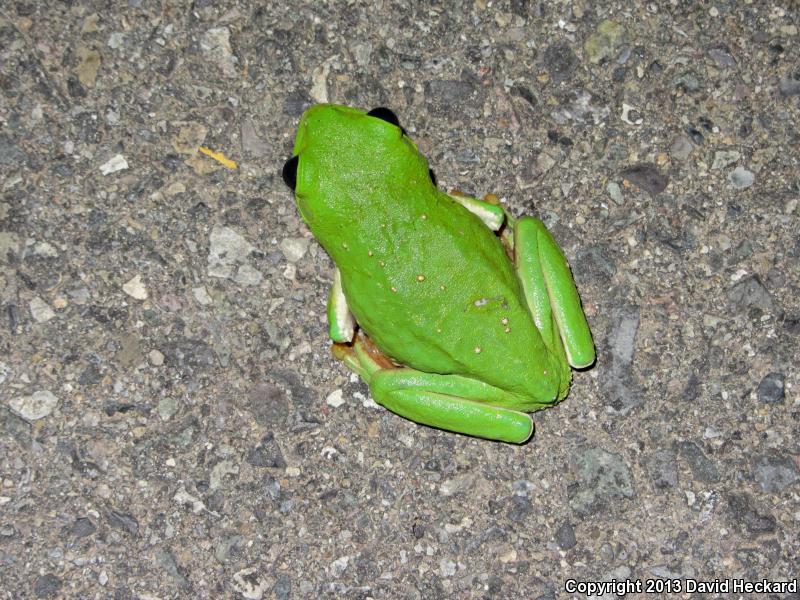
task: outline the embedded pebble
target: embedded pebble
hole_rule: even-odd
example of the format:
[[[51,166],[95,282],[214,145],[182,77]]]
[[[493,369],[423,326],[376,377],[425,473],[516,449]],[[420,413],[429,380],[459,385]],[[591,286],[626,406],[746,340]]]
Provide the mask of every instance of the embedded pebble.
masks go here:
[[[457,564],[453,561],[445,558],[441,559],[439,564],[440,568],[439,570],[442,577],[451,577],[455,575],[457,567]]]
[[[163,570],[165,575],[169,578],[169,582],[181,589],[186,590],[190,587],[190,583],[183,573],[172,551],[167,548],[162,547],[156,549],[153,554],[155,564],[159,566]]]
[[[107,46],[113,49],[118,49],[123,47],[125,38],[123,32],[115,32],[111,33],[107,42]]]
[[[582,448],[577,451],[574,457],[573,471],[577,478],[577,483],[569,501],[570,506],[578,513],[583,514],[594,513],[609,509],[613,505],[625,498],[632,498],[635,494],[631,472],[623,457],[600,448]]]
[[[271,581],[263,577],[260,567],[248,567],[233,574],[233,582],[230,586],[246,600],[261,600],[269,589],[271,585]]]
[[[209,241],[208,274],[212,277],[237,279],[241,283],[247,285],[255,285],[260,282],[263,276],[253,267],[246,262],[255,249],[243,236],[231,228],[224,226],[215,226],[210,233]]]
[[[85,46],[81,46],[77,49],[76,56],[78,62],[75,71],[80,81],[84,86],[93,87],[95,84],[99,69],[101,65],[101,56],[97,51]]]
[[[178,412],[180,405],[178,400],[172,397],[167,397],[160,400],[156,409],[161,419],[167,421]]]
[[[769,404],[783,402],[785,395],[785,377],[783,373],[773,372],[765,376],[760,382],[757,388],[757,397],[760,402]]]
[[[349,563],[349,556],[343,556],[331,562],[330,569],[332,577],[337,578],[341,577],[347,568]]]
[[[772,450],[756,458],[754,469],[755,478],[763,491],[773,493],[780,492],[786,488],[800,481],[800,467],[790,454],[785,454],[777,450]]]
[[[712,170],[717,170],[722,169],[738,161],[741,155],[738,151],[732,150],[725,150],[721,151],[717,151],[714,156],[713,162],[711,166]]]
[[[157,349],[154,349],[149,352],[148,356],[150,363],[154,366],[163,366],[165,357],[164,354]]]
[[[622,194],[621,189],[619,184],[615,182],[609,182],[606,187],[606,190],[610,198],[618,205],[624,204],[624,198]]]
[[[122,288],[125,293],[135,299],[139,300],[143,300],[147,299],[148,295],[146,288],[141,279],[141,275],[138,274],[123,284]]]
[[[746,189],[753,185],[755,178],[754,173],[741,166],[739,166],[729,174],[728,178],[732,185],[737,189]]]
[[[738,312],[743,313],[751,307],[755,307],[766,313],[772,313],[775,309],[775,303],[769,291],[758,276],[754,276],[744,277],[730,288],[727,293],[729,301],[733,308]]]
[[[346,403],[343,397],[343,391],[340,389],[336,389],[329,394],[326,399],[326,404],[336,409]]]
[[[205,286],[200,286],[192,289],[193,296],[198,303],[202,305],[209,305],[213,303],[213,299],[209,294]]]
[[[18,234],[10,231],[0,231],[0,261],[6,261],[10,255],[15,255],[19,253],[20,247],[20,238]]]
[[[555,536],[556,542],[561,550],[569,550],[577,545],[574,527],[568,522],[561,525],[556,532]]]
[[[272,432],[269,432],[249,451],[246,457],[246,462],[255,467],[280,468],[284,468],[288,465],[285,460],[281,449]]]
[[[48,321],[57,315],[50,306],[38,296],[32,299],[29,303],[29,308],[33,319],[37,322],[42,323]]]
[[[268,155],[271,149],[270,144],[259,136],[256,129],[256,125],[252,119],[244,119],[242,123],[241,130],[242,146],[245,152],[255,157],[263,157]]]
[[[70,534],[78,539],[94,534],[97,528],[90,518],[86,517],[82,517],[75,520],[70,529]]]
[[[736,60],[733,56],[728,48],[724,46],[718,46],[708,50],[708,56],[714,60],[719,65],[723,67],[735,67],[737,64]]]
[[[655,490],[662,492],[675,486],[678,480],[677,461],[677,454],[674,449],[669,448],[658,450],[647,457],[646,462],[647,471]]]
[[[214,262],[224,264],[230,264],[243,261],[254,251],[254,247],[240,234],[229,227],[223,226],[215,226],[212,230],[209,237],[209,262]]]
[[[51,392],[47,390],[40,390],[28,396],[23,396],[11,399],[9,402],[9,407],[20,416],[30,421],[41,419],[50,415],[59,403],[58,398]]]
[[[127,161],[123,155],[117,154],[107,161],[107,162],[100,166],[100,170],[103,175],[109,175],[129,168]]]
[[[217,64],[225,77],[232,78],[237,77],[237,65],[238,59],[233,53],[230,38],[230,31],[228,27],[211,28],[203,34],[200,43],[201,50],[205,53],[209,60]]]
[[[557,83],[568,80],[580,62],[568,42],[561,40],[547,47],[543,53],[543,60],[552,80]]]
[[[622,177],[637,187],[654,196],[664,191],[669,183],[669,175],[661,173],[656,165],[649,163],[639,163],[626,168],[621,173]]]
[[[784,75],[779,82],[779,91],[782,97],[787,98],[800,95],[800,77],[788,75]]]
[[[594,34],[589,37],[585,43],[584,48],[587,60],[591,63],[598,63],[605,59],[613,56],[625,33],[623,26],[611,20],[604,20],[598,26]]]
[[[282,239],[279,246],[287,261],[294,263],[298,262],[307,252],[309,245],[309,239],[305,237],[295,237]]]
[[[178,128],[170,140],[172,149],[181,154],[192,155],[196,154],[199,146],[202,146],[208,132],[207,128],[203,123],[192,121],[183,121],[175,124]]]
[[[623,306],[614,311],[613,327],[608,339],[607,344],[611,354],[617,365],[624,366],[630,365],[633,360],[635,349],[635,342],[637,334],[641,321],[639,307],[631,306]]]
[[[758,506],[756,501],[750,494],[734,492],[729,494],[727,498],[728,508],[728,512],[732,520],[742,533],[760,535],[767,534],[775,532],[777,525],[776,519],[760,506]]]
[[[105,513],[105,515],[108,525],[132,536],[136,536],[138,534],[140,526],[136,517],[131,514],[112,508]]]
[[[225,459],[219,462],[212,468],[209,477],[209,489],[214,490],[220,488],[223,484],[224,479],[228,475],[235,475],[239,473],[239,465],[230,460]]]
[[[254,267],[248,264],[244,264],[239,266],[233,278],[234,281],[246,286],[254,286],[259,284],[263,279],[263,274]]]
[[[40,256],[50,258],[54,258],[58,256],[58,251],[53,245],[46,241],[40,241],[35,244],[33,248],[33,252],[36,256]]]
[[[699,481],[706,483],[714,483],[720,480],[720,474],[715,464],[705,454],[698,444],[690,441],[686,441],[679,444],[680,454],[688,463],[694,477]]]
[[[62,580],[57,576],[49,572],[48,574],[42,575],[36,578],[33,588],[34,593],[37,598],[51,598],[57,596],[63,584]]]

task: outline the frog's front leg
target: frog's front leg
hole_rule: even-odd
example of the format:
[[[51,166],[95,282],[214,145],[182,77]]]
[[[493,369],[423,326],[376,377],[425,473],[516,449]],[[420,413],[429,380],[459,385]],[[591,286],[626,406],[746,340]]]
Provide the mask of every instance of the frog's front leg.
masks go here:
[[[398,368],[359,333],[353,345],[335,344],[333,349],[334,355],[362,377],[369,385],[372,396],[379,404],[401,416],[418,423],[441,429],[493,440],[515,443],[522,443],[528,440],[533,432],[533,423],[529,415],[503,406],[513,406],[525,401],[505,391],[482,382],[457,375],[442,375],[423,372],[408,368]]]
[[[349,309],[342,287],[341,278],[341,274],[338,268],[335,268],[333,282],[329,295],[327,306],[327,314],[329,325],[329,336],[334,342],[341,343],[352,342],[355,330],[355,320]]]
[[[497,233],[506,221],[507,213],[501,206],[490,202],[487,200],[495,195],[487,195],[484,200],[480,200],[465,194],[457,190],[452,190],[447,194],[450,198],[458,203],[470,212],[478,217],[491,230]]]
[[[530,217],[522,217],[514,223],[514,263],[534,321],[550,351],[566,357],[570,365],[575,368],[589,367],[595,361],[595,351],[591,334],[569,266],[562,251],[541,220]]]

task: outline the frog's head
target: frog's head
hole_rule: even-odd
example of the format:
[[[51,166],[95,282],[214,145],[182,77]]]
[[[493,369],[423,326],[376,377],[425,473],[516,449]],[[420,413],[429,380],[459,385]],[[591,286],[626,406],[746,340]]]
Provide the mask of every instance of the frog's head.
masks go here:
[[[322,104],[309,108],[301,118],[295,140],[293,155],[284,165],[282,175],[284,182],[295,192],[298,199],[307,202],[329,202],[342,195],[381,193],[389,188],[406,187],[415,183],[428,186],[434,185],[425,159],[400,125],[398,118],[390,109],[379,107],[368,112],[340,105]]]

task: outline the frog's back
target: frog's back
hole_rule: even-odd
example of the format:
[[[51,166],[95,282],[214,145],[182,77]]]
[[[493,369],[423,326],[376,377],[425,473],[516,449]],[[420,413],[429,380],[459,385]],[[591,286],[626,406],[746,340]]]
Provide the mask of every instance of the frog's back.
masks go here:
[[[568,368],[560,379],[551,375],[564,369],[557,361],[552,360],[532,320],[511,262],[498,237],[475,216],[431,185],[430,192],[409,193],[363,213],[376,216],[354,222],[353,242],[336,254],[346,253],[351,260],[338,261],[348,302],[360,325],[383,351],[403,364],[426,372],[453,373],[473,377],[509,391],[545,400],[553,400],[565,391],[570,377]],[[362,260],[352,260],[354,252],[360,252]]]

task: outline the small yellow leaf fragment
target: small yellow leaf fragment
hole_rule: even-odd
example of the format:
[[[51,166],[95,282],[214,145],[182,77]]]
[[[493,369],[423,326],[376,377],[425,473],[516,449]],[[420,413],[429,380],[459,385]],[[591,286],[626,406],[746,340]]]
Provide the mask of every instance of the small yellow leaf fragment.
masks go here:
[[[233,170],[237,169],[237,163],[234,161],[229,159],[221,152],[215,152],[205,147],[200,146],[198,149],[200,152],[206,155],[215,160],[224,166],[228,168]]]

